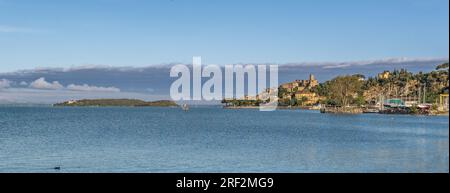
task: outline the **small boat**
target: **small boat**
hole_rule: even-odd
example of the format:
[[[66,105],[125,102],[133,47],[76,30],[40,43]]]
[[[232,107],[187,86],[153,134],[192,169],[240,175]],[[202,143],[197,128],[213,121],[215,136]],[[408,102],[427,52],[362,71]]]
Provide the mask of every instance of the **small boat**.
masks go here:
[[[378,109],[368,108],[366,109],[365,110],[364,108],[363,113],[379,113],[379,110]]]
[[[429,108],[433,105],[429,104],[423,103],[425,104],[420,104],[416,106],[423,109]]]
[[[182,108],[184,111],[188,111],[189,109],[188,105],[187,104],[183,104],[182,107]]]

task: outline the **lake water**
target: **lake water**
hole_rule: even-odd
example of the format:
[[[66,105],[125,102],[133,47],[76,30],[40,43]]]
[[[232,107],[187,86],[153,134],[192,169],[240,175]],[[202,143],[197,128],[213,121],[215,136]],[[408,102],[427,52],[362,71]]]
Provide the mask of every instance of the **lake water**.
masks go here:
[[[417,116],[368,114],[358,115],[344,115],[322,114],[316,111],[296,110],[280,110],[272,112],[261,112],[256,109],[247,109],[235,110],[212,107],[191,108],[187,113],[178,108],[74,108],[31,107],[0,107],[0,172],[445,172],[449,172],[449,116]],[[61,171],[53,170],[57,166],[61,166]]]

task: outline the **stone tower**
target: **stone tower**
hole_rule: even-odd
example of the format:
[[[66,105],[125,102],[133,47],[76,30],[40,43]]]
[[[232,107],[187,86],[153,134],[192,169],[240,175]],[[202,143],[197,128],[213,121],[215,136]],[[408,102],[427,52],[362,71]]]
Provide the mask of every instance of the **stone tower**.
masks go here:
[[[309,79],[309,88],[310,88],[314,87],[318,85],[318,82],[315,78],[313,74],[310,74]]]

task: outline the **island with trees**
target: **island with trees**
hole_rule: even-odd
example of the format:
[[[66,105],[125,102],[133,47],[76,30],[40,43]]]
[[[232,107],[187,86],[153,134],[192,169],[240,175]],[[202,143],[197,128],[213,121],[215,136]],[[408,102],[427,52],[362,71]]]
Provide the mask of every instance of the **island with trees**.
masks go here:
[[[168,100],[150,101],[146,101],[135,99],[84,99],[82,100],[72,100],[54,104],[53,106],[59,107],[63,106],[64,107],[116,107],[175,107],[179,106],[173,101]]]

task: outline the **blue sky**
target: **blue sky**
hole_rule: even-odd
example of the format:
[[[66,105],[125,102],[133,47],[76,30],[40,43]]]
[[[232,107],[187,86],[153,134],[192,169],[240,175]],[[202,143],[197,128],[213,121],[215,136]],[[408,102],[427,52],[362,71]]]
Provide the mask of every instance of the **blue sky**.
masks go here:
[[[8,72],[23,69],[46,67],[65,67],[94,64],[117,66],[144,66],[168,63],[190,63],[193,56],[202,56],[204,63],[212,64],[253,63],[330,62],[368,60],[395,57],[426,58],[448,58],[449,48],[449,0],[443,0],[294,0],[290,1],[244,0],[115,0],[0,0],[0,72]]]

